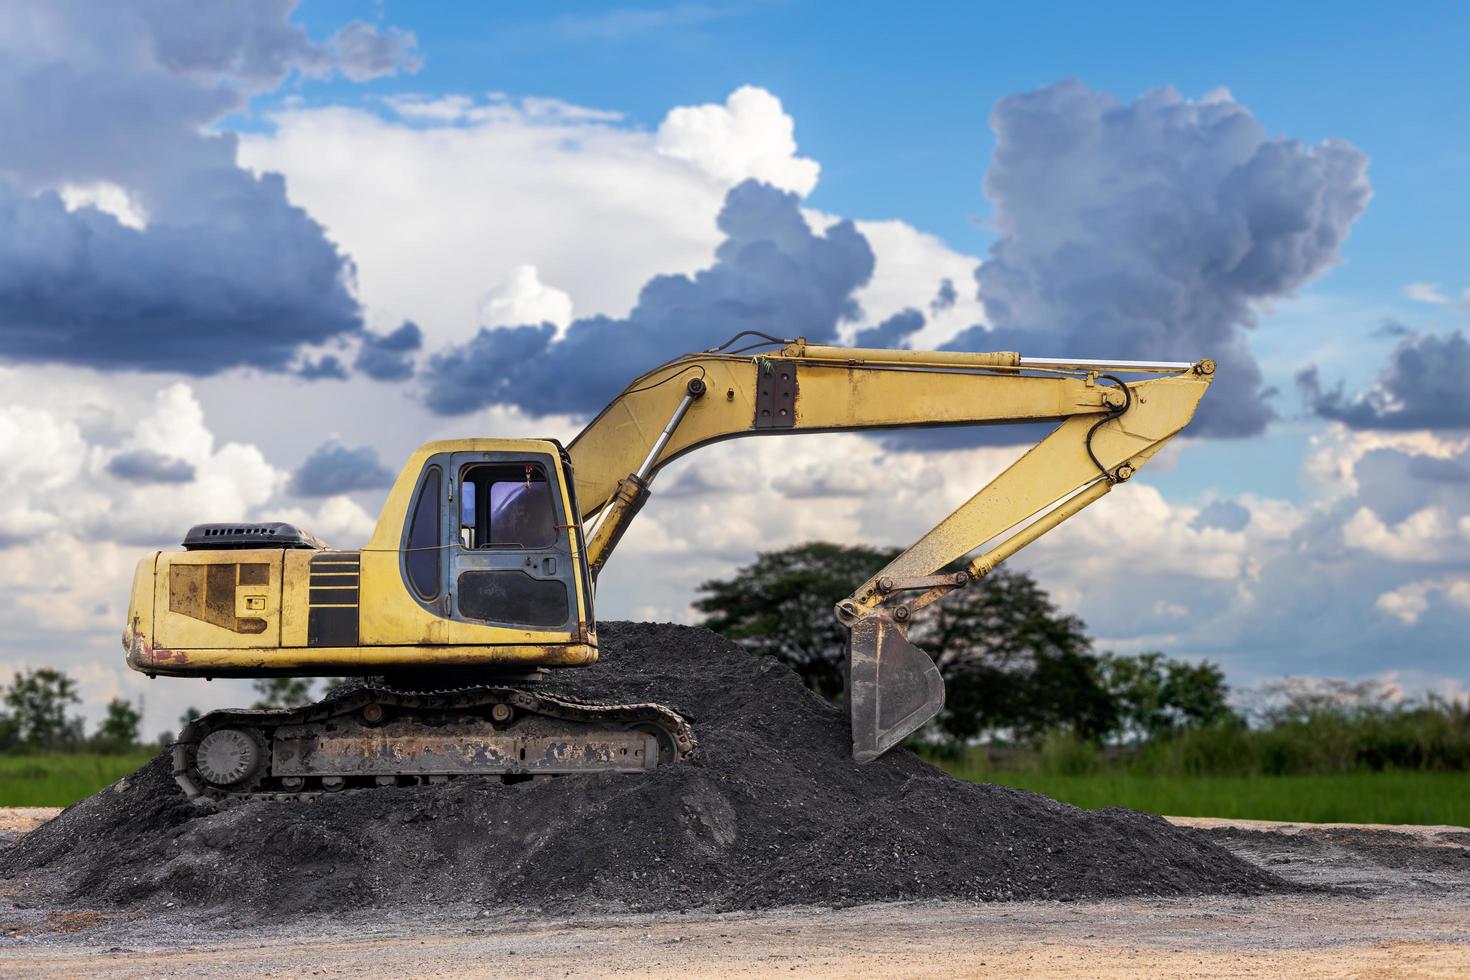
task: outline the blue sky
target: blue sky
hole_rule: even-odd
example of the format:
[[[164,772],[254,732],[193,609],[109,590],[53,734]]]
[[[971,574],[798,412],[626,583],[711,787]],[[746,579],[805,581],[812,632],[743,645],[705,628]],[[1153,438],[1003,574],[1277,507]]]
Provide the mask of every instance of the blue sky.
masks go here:
[[[742,83],[769,88],[800,122],[801,149],[825,164],[812,206],[856,218],[901,217],[970,252],[982,252],[991,240],[980,184],[993,141],[985,119],[997,98],[1072,76],[1125,98],[1165,84],[1193,97],[1224,85],[1272,131],[1310,142],[1336,137],[1363,147],[1372,159],[1375,206],[1358,224],[1331,288],[1358,296],[1394,295],[1406,281],[1464,282],[1470,224],[1444,218],[1470,212],[1470,131],[1462,123],[1470,92],[1463,51],[1470,34],[1470,10],[1462,4],[1105,4],[857,3],[841,5],[794,2],[651,5],[416,4],[307,1],[299,16],[318,35],[353,17],[410,25],[420,39],[426,62],[406,87],[431,93],[483,91],[551,94],[577,104],[615,109],[640,126],[655,127],[671,105],[719,100]],[[351,101],[405,88],[402,78],[385,78],[367,85],[307,83],[302,92],[308,99]]]
[[[54,661],[82,676],[93,704],[146,692],[159,725],[183,707],[240,700],[230,684],[149,686],[122,667],[115,640],[132,562],[202,520],[287,519],[349,548],[371,532],[387,476],[417,443],[452,435],[574,435],[589,405],[646,361],[719,340],[735,307],[808,336],[847,338],[909,308],[923,311],[922,346],[964,342],[1042,354],[1221,358],[1222,374],[1194,427],[1135,481],[1017,558],[1110,649],[1215,658],[1242,688],[1286,673],[1380,679],[1408,690],[1466,691],[1462,638],[1470,621],[1470,227],[1470,80],[1462,66],[1470,9],[1456,4],[1019,5],[760,2],[619,5],[258,0],[203,10],[187,0],[90,5],[18,0],[0,9],[0,131],[29,133],[0,151],[0,584],[0,671]],[[601,616],[691,620],[692,582],[729,574],[755,552],[816,537],[894,545],[909,543],[1013,457],[1017,449],[835,436],[779,447],[753,439],[715,447],[670,467],[598,594]],[[777,250],[779,274],[740,260],[747,243]],[[930,305],[944,279],[959,295],[952,308]],[[68,614],[36,616],[39,595]]]

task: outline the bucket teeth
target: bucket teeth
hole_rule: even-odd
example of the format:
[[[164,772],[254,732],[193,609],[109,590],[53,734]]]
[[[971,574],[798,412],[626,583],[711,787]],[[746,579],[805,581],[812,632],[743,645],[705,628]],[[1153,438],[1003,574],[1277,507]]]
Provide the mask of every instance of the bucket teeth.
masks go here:
[[[930,657],[907,639],[897,625],[885,615],[874,615],[852,623],[849,641],[848,699],[850,708],[853,758],[862,763],[875,759],[935,716],[944,707],[944,680]]]

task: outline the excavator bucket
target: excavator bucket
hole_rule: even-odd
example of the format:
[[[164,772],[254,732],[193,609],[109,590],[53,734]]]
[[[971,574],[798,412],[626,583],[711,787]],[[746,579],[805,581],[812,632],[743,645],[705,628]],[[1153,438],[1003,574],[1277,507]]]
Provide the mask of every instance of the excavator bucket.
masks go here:
[[[876,614],[857,621],[850,628],[848,693],[854,758],[859,762],[868,762],[878,757],[936,715],[944,704],[944,683],[936,666],[928,655],[910,643],[892,619]]]

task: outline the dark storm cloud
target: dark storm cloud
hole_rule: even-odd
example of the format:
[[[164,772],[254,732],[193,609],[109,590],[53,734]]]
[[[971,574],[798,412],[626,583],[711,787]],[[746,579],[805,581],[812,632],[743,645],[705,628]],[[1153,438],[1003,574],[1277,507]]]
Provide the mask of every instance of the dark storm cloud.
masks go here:
[[[1191,522],[1191,526],[1196,529],[1216,529],[1231,532],[1238,532],[1247,527],[1251,519],[1250,511],[1245,507],[1233,501],[1227,500],[1215,500],[1205,505]]]
[[[354,365],[357,370],[377,380],[386,381],[404,381],[413,375],[414,367],[412,355],[421,349],[423,338],[420,328],[411,321],[405,321],[395,330],[387,334],[376,334],[369,331],[364,332]]]
[[[717,222],[725,237],[711,266],[692,275],[661,275],[644,284],[635,307],[625,320],[599,316],[576,320],[559,339],[552,324],[481,330],[469,343],[433,355],[424,374],[429,380],[424,399],[431,410],[445,415],[462,414],[493,404],[513,404],[533,414],[567,413],[590,414],[599,410],[633,378],[673,355],[711,347],[746,329],[756,329],[775,336],[832,342],[839,322],[859,314],[851,294],[871,277],[875,258],[866,240],[848,220],[835,224],[822,235],[814,234],[801,215],[799,197],[750,180],[730,190]]]
[[[1348,398],[1340,383],[1330,391],[1323,390],[1316,366],[1297,375],[1297,382],[1311,410],[1322,417],[1338,421],[1356,429],[1470,429],[1470,390],[1464,381],[1470,374],[1470,342],[1462,331],[1443,336],[1433,334],[1409,335],[1395,349],[1371,390]]]
[[[160,484],[187,483],[193,480],[196,472],[194,466],[185,460],[147,449],[136,449],[119,453],[109,461],[106,468],[108,473],[127,482],[143,484]]]
[[[380,463],[377,453],[370,447],[350,448],[333,439],[317,448],[292,475],[289,490],[298,496],[327,496],[363,490],[380,489],[391,485],[395,475]]]
[[[1274,415],[1245,336],[1262,304],[1291,294],[1338,261],[1341,243],[1370,198],[1365,156],[1346,142],[1330,141],[1314,146],[1268,134],[1245,108],[1224,94],[1190,102],[1169,88],[1148,92],[1129,105],[1073,80],[1000,100],[990,117],[997,143],[985,183],[999,236],[975,276],[991,329],[975,328],[949,345],[958,349],[1015,350],[1034,356],[1185,360],[1212,357],[1220,364],[1216,384],[1189,429],[1193,435],[1242,436],[1260,432]]]
[[[907,345],[906,340],[925,326],[925,317],[918,311],[911,308],[901,311],[891,316],[876,326],[860,331],[855,335],[854,345],[858,347],[873,348],[894,348]]]
[[[356,303],[345,287],[346,261],[310,218],[287,202],[279,175],[254,176],[224,169],[210,175],[218,192],[206,203],[207,223],[193,226],[156,226],[140,232],[91,207],[69,212],[54,192],[23,196],[0,182],[0,358],[22,362],[63,362],[101,368],[170,370],[203,376],[238,366],[285,370],[300,345],[321,343],[359,328]]]
[[[306,359],[296,371],[297,375],[309,381],[328,380],[345,380],[349,377],[349,373],[339,358],[334,355],[325,355],[317,359]]]
[[[935,297],[930,303],[930,313],[938,313],[949,309],[953,307],[958,298],[958,293],[952,280],[948,278],[943,278]]]
[[[251,95],[272,89],[294,72],[362,77],[388,70],[385,50],[372,50],[362,26],[350,26],[320,46],[288,20],[295,4],[286,0],[229,3],[188,0],[136,0],[104,4],[62,0],[16,0],[0,7],[0,164],[0,358],[207,374],[240,365],[286,370],[298,347],[354,332],[360,327],[350,264],[307,213],[289,204],[280,176],[255,177],[235,166],[235,137],[208,130],[221,116],[244,107]],[[119,187],[147,224],[138,231],[89,206],[68,212],[53,190]],[[412,37],[392,33],[398,64],[411,65]]]
[[[414,71],[421,65],[415,34],[390,27],[385,32],[362,21],[353,21],[338,30],[323,44],[313,43],[304,30],[288,20],[300,0],[140,0],[130,5],[151,32],[158,61],[170,71],[228,77],[239,84],[259,89],[275,88],[293,69],[312,76],[326,76],[336,69],[352,81],[364,81],[405,70]]]

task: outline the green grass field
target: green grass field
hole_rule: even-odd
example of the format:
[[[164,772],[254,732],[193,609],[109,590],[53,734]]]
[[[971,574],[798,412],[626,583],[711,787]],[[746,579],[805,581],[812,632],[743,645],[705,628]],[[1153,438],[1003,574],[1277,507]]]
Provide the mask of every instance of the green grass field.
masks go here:
[[[93,793],[143,765],[152,758],[151,752],[133,755],[45,754],[10,756],[0,755],[0,806],[67,806]]]
[[[1163,815],[1259,819],[1283,821],[1470,825],[1470,773],[1392,771],[1290,776],[1211,776],[1177,777],[1114,773],[1073,776],[1031,772],[960,772],[955,774],[975,781],[996,783],[1039,792],[1083,808],[1120,806]]]
[[[1295,776],[1217,776],[1171,777],[1117,772],[1088,775],[1059,775],[1040,772],[982,771],[962,761],[949,766],[961,778],[1007,785],[1043,793],[1084,808],[1123,806],[1157,814],[1322,822],[1404,823],[1470,825],[1470,774],[1397,771]],[[50,754],[0,757],[0,806],[66,806],[92,793],[147,762],[150,755],[113,756]]]

